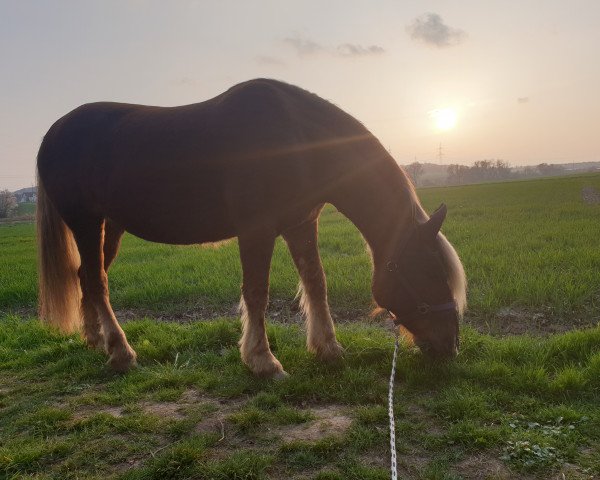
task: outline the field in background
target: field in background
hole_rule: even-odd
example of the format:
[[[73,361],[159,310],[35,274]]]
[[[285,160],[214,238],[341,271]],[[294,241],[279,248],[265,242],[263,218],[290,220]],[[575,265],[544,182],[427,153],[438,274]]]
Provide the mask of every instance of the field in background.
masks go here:
[[[18,204],[17,209],[14,215],[18,217],[20,217],[28,215],[35,215],[36,204],[34,203],[22,203]]]
[[[139,358],[139,368],[125,375],[115,375],[105,366],[106,356],[86,348],[79,337],[62,337],[40,326],[35,317],[36,283],[34,226],[30,224],[0,225],[0,479],[248,479],[383,480],[389,478],[386,395],[393,344],[392,335],[378,324],[343,323],[338,326],[339,339],[347,352],[342,362],[322,366],[305,350],[302,326],[271,322],[268,333],[273,350],[291,376],[280,382],[257,380],[242,366],[237,346],[241,326],[233,312],[238,299],[241,271],[235,241],[216,248],[182,247],[151,244],[128,235],[110,275],[112,301],[121,318],[135,318],[123,326]],[[521,182],[424,189],[418,193],[429,212],[445,201],[450,211],[444,231],[463,258],[470,283],[470,321],[479,328],[463,327],[459,359],[447,364],[431,364],[407,344],[400,351],[395,402],[400,477],[406,479],[450,480],[469,479],[600,479],[600,326],[548,336],[516,335],[500,338],[480,333],[491,320],[521,325],[521,332],[562,324],[567,329],[598,324],[600,297],[600,204],[593,201],[600,190],[600,174]],[[370,311],[370,262],[359,234],[345,218],[328,206],[320,221],[320,247],[328,277],[330,302],[338,320],[358,320]],[[279,241],[273,261],[270,318],[284,318],[297,287],[297,276],[284,244]],[[143,316],[189,320],[227,316],[213,321],[180,324],[161,322]]]
[[[529,181],[426,189],[418,191],[424,205],[430,212],[442,202],[448,203],[449,213],[443,230],[463,258],[469,281],[470,316],[493,316],[499,312],[520,314],[524,312],[567,321],[573,315],[582,318],[596,315],[600,304],[600,204],[585,203],[581,189],[590,188],[600,191],[600,174]],[[111,296],[115,309],[141,309],[165,313],[199,309],[198,316],[211,316],[210,312],[228,313],[239,300],[241,272],[237,244],[233,241],[217,249],[153,244],[126,234],[119,256],[110,272]],[[330,206],[320,218],[320,248],[328,278],[331,307],[343,318],[351,319],[365,314],[371,307],[370,280],[370,263],[363,241],[355,227]],[[33,308],[36,303],[36,272],[34,226],[30,224],[0,227],[0,306],[7,309]],[[278,240],[272,265],[271,296],[274,304],[289,304],[295,295],[298,277],[283,241]]]

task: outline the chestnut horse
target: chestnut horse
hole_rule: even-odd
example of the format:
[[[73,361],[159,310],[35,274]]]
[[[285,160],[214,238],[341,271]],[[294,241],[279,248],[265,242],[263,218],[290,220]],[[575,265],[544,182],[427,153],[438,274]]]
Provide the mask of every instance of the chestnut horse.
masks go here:
[[[265,328],[270,262],[276,238],[283,235],[300,275],[307,328],[307,348],[323,361],[337,358],[344,352],[337,339],[327,300],[326,281],[317,247],[317,221],[324,203],[331,203],[359,229],[369,245],[374,268],[372,290],[376,303],[394,314],[397,322],[407,328],[423,351],[437,356],[452,357],[458,348],[458,322],[465,305],[465,273],[454,249],[439,230],[447,211],[444,205],[429,218],[421,207],[408,177],[381,144],[359,121],[332,104],[300,88],[274,80],[258,79],[236,85],[221,95],[201,103],[171,108],[103,102],[83,105],[58,120],[45,135],[38,154],[39,197],[38,210],[40,318],[68,332],[82,327],[88,345],[107,350],[111,367],[121,372],[136,364],[136,356],[112,311],[106,274],[117,253],[124,230],[149,241],[173,244],[196,244],[238,237],[243,274],[241,309],[243,332],[240,342],[241,358],[254,374],[274,377],[286,374],[280,363],[271,352]]]

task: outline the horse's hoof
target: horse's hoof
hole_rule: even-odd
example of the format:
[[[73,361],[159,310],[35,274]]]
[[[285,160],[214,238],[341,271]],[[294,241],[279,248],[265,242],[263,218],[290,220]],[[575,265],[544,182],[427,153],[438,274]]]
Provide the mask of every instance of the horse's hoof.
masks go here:
[[[111,355],[109,359],[108,364],[114,371],[120,373],[124,373],[135,367],[137,365],[136,354],[134,350],[130,348],[116,352]]]
[[[270,358],[263,362],[255,361],[252,365],[248,365],[253,374],[258,377],[268,379],[280,379],[284,378],[288,375],[284,370],[280,362],[273,356]]]
[[[284,380],[290,376],[285,370],[282,370],[282,371],[275,373],[272,377],[273,380],[278,381]]]
[[[319,360],[327,363],[331,363],[335,362],[339,360],[343,357],[345,351],[343,347],[336,341],[330,343],[325,345],[321,345],[317,348],[312,349],[316,355]]]

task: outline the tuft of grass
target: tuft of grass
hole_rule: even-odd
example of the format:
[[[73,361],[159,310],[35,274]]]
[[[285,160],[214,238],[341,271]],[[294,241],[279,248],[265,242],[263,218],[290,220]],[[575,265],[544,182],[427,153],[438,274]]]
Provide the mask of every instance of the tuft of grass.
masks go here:
[[[323,465],[327,462],[332,462],[337,455],[343,450],[343,445],[339,438],[333,437],[326,437],[316,442],[312,443],[297,441],[283,444],[279,450],[279,456],[282,462],[290,469],[300,471],[308,469],[313,469]]]

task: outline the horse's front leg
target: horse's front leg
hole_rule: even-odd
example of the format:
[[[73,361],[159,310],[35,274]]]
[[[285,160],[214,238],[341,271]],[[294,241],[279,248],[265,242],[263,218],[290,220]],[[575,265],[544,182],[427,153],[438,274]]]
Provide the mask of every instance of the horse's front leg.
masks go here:
[[[307,348],[320,359],[326,361],[332,361],[338,359],[343,353],[343,349],[336,339],[335,329],[328,305],[326,281],[325,275],[318,250],[318,236],[317,219],[309,221],[287,231],[283,235],[286,241],[295,264],[301,278],[301,295],[300,304],[306,318],[307,338]]]
[[[269,276],[270,264],[275,241],[275,236],[263,237],[248,237],[240,236],[239,245],[243,274],[242,297],[240,307],[243,332],[242,337],[239,343],[242,360],[256,376],[279,378],[287,375],[279,361],[275,357],[270,350],[265,324],[265,314],[268,302]]]

